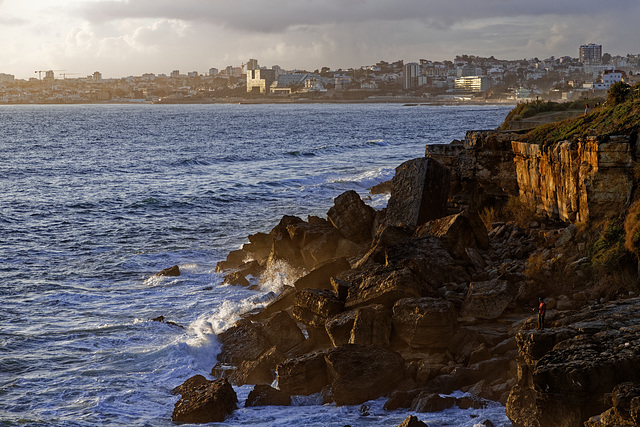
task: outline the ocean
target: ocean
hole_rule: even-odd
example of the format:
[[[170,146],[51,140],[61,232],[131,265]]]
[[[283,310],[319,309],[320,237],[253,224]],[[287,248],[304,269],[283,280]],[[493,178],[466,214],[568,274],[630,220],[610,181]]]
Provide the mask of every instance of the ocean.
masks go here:
[[[369,187],[393,177],[395,167],[407,160],[423,156],[425,144],[463,139],[467,130],[496,128],[512,106],[404,106],[400,104],[213,105],[18,105],[0,107],[0,426],[172,426],[171,414],[177,398],[170,390],[195,374],[209,375],[219,349],[215,334],[232,325],[243,312],[259,306],[291,280],[283,269],[264,278],[258,291],[222,284],[222,275],[214,272],[216,263],[247,241],[247,235],[271,230],[283,215],[325,216],[335,197],[348,190],[356,190],[367,203],[378,209],[385,206],[388,195],[369,196]],[[397,426],[411,411],[383,411],[384,398],[370,402],[369,416],[362,416],[359,408],[320,404],[315,396],[297,398],[295,407],[243,408],[251,386],[236,387],[240,408],[221,425],[308,426]],[[499,403],[483,410],[450,409],[442,412],[416,415],[430,426],[472,426],[488,417],[496,426],[511,426]],[[178,277],[154,277],[155,272],[178,264],[183,274]],[[150,320],[159,316],[180,326]]]

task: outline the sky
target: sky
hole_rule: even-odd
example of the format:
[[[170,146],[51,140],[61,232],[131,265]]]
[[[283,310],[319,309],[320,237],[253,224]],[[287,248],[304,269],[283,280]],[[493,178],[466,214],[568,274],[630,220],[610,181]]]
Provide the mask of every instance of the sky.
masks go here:
[[[614,55],[640,54],[640,0],[269,0],[0,0],[0,71],[24,79],[37,76],[37,70],[56,70],[56,76],[82,77],[99,70],[105,79],[150,73],[167,74],[176,69],[183,73],[194,71],[204,74],[211,68],[223,69],[229,65],[238,66],[252,58],[258,59],[260,67],[278,65],[285,69],[357,68],[383,61],[453,60],[458,55],[494,56],[499,59],[545,58],[567,56],[578,57],[579,45],[591,43],[602,44],[604,52]]]

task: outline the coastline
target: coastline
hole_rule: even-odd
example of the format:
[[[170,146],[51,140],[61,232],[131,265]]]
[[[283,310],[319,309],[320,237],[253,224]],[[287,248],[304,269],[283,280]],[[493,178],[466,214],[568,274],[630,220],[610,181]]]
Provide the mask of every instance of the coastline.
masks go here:
[[[284,99],[280,100],[276,99],[252,99],[240,98],[205,100],[200,101],[186,100],[150,101],[123,100],[121,101],[91,101],[69,102],[22,102],[0,103],[0,106],[23,105],[145,105],[149,104],[158,105],[197,105],[218,104],[267,105],[272,104],[276,105],[287,104],[400,104],[408,106],[418,106],[477,105],[517,105],[518,101],[514,100],[457,100],[453,99],[433,100],[426,100],[423,98],[401,97],[390,97],[388,98],[353,100],[342,100],[302,99]]]
[[[602,425],[608,427],[637,416],[640,394],[638,371],[637,328],[640,324],[636,292],[610,293],[585,275],[590,231],[572,224],[576,217],[554,216],[553,210],[522,218],[526,205],[516,207],[511,221],[486,220],[478,214],[481,207],[507,205],[524,191],[531,197],[546,197],[545,188],[528,187],[520,177],[548,169],[554,157],[545,155],[530,163],[526,156],[536,156],[538,146],[517,142],[518,132],[468,131],[465,142],[426,146],[426,156],[407,161],[396,168],[387,206],[378,212],[365,204],[356,191],[348,191],[335,198],[326,218],[285,216],[271,231],[248,236],[249,242],[217,264],[216,271],[225,274],[226,285],[248,286],[245,276],[257,277],[283,263],[293,272],[291,282],[263,308],[246,313],[239,322],[217,335],[222,348],[211,374],[216,380],[197,379],[209,387],[255,384],[244,406],[289,405],[293,396],[321,395],[323,404],[357,405],[380,398],[386,399],[383,410],[407,409],[416,412],[436,412],[451,408],[481,408],[499,401],[515,427]],[[615,201],[608,200],[603,208],[597,191],[582,195],[579,183],[561,176],[584,162],[572,155],[553,181],[561,182],[568,197],[584,200],[580,217],[595,222],[625,207],[626,186],[630,188],[634,138],[620,137],[614,141],[592,137],[562,149],[600,152],[590,170],[603,181],[624,182]],[[538,299],[548,302],[547,324],[536,322],[531,309]],[[183,411],[197,391],[186,391],[175,407]],[[608,158],[609,151],[628,153],[622,157]],[[578,181],[593,181],[595,177],[586,172]],[[594,356],[591,346],[605,349]],[[232,404],[222,419],[235,410]],[[452,398],[452,392],[466,393]],[[599,373],[607,368],[606,379]],[[615,400],[601,398],[613,394]]]

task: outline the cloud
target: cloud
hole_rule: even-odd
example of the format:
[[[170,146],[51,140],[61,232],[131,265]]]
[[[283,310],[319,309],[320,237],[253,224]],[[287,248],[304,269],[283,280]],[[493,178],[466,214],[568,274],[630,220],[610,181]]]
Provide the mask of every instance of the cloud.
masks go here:
[[[640,9],[636,0],[611,0],[607,2],[588,0],[448,0],[354,0],[346,2],[342,0],[273,0],[267,3],[254,0],[213,0],[209,1],[195,0],[131,0],[127,1],[105,0],[84,4],[81,12],[85,18],[95,23],[123,19],[173,19],[202,22],[248,32],[283,32],[302,25],[313,26],[380,21],[400,22],[417,20],[428,26],[438,28],[448,28],[457,23],[471,20],[493,18],[507,18],[521,16],[587,16],[605,13],[611,14],[636,12]]]

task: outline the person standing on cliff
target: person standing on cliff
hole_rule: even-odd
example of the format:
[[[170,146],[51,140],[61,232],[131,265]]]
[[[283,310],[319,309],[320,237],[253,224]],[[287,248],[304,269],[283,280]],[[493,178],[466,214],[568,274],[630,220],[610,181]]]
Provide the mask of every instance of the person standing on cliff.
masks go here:
[[[544,319],[546,312],[546,304],[541,296],[540,298],[539,296],[539,304],[537,308],[538,314],[538,325],[537,330],[543,330],[544,328]]]

